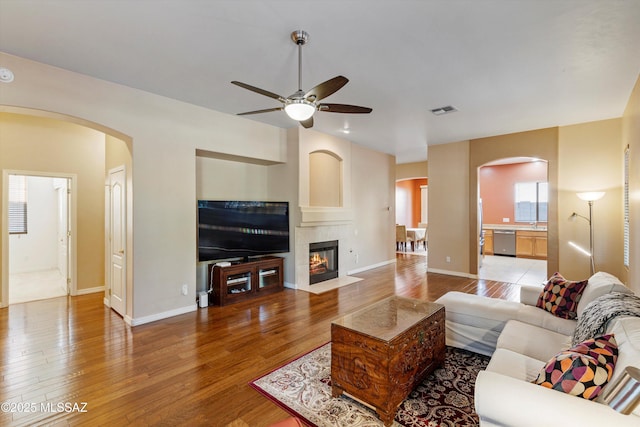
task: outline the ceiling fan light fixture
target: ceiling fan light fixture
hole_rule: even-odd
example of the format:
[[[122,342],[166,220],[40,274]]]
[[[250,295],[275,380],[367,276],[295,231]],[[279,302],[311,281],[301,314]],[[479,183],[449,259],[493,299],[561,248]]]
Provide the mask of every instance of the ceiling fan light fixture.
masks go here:
[[[291,99],[287,101],[284,109],[287,115],[292,119],[298,121],[304,121],[312,117],[316,110],[315,104],[303,99],[294,100],[296,99]]]

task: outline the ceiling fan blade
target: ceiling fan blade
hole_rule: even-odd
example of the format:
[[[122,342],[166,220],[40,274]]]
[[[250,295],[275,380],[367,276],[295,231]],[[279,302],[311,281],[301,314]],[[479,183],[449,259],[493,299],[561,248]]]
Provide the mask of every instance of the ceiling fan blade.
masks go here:
[[[285,99],[281,96],[277,94],[264,90],[254,86],[248,85],[248,84],[237,81],[232,81],[231,83],[238,86],[265,96],[284,102]]]
[[[309,90],[305,95],[306,100],[311,97],[311,101],[317,101],[327,97],[334,93],[340,89],[349,81],[346,77],[342,76],[337,76],[320,84]]]
[[[310,118],[304,121],[300,121],[299,123],[305,128],[311,128],[313,125],[313,117],[310,117]]]
[[[269,112],[278,111],[283,110],[283,107],[277,107],[273,108],[265,109],[252,111],[241,113],[236,114],[238,115],[247,115],[264,113]]]
[[[318,110],[324,112],[345,113],[362,114],[366,114],[371,112],[372,108],[344,104],[336,104],[324,103],[319,105]]]

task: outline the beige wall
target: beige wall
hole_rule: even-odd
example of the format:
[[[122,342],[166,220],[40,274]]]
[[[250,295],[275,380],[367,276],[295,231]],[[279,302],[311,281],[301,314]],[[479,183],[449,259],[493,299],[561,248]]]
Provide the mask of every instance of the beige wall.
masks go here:
[[[349,152],[349,164],[340,165],[349,171],[351,187],[346,193],[353,195],[348,205],[353,207],[352,226],[354,235],[349,240],[348,257],[340,260],[341,269],[348,271],[365,269],[394,259],[393,213],[395,160],[393,156],[381,153],[341,140],[341,153]],[[285,256],[285,281],[291,286],[295,285],[294,264],[294,228],[300,223],[298,195],[298,175],[300,171],[298,162],[299,132],[310,133],[292,127],[287,133],[287,161],[283,163],[264,165],[197,156],[196,161],[196,194],[198,199],[283,200],[290,202],[291,252]],[[336,138],[313,132],[312,136],[314,148],[322,147],[338,149]],[[198,265],[197,281],[199,290],[205,290],[206,266]],[[335,175],[341,174],[334,170]]]
[[[122,139],[124,134],[131,141],[133,194],[132,213],[134,234],[132,259],[133,289],[132,297],[133,305],[124,317],[134,325],[196,309],[196,185],[196,149],[271,162],[282,162],[286,157],[285,131],[237,116],[225,114],[103,81],[13,56],[0,53],[0,62],[14,72],[16,79],[10,84],[4,84],[0,96],[0,105],[4,109],[32,109],[43,115],[54,113],[75,120],[90,123],[109,134]],[[102,284],[104,259],[101,254],[97,271]],[[100,167],[100,186],[104,185],[104,158]],[[96,225],[102,242],[104,223]],[[103,210],[104,196],[101,190],[98,206]],[[183,284],[187,284],[188,294],[183,297],[181,290]]]
[[[429,180],[429,204],[430,242],[429,271],[450,271],[459,275],[473,275],[477,273],[477,211],[476,207],[477,167],[496,159],[520,156],[541,158],[548,161],[550,193],[548,233],[548,272],[560,271],[569,278],[581,279],[589,276],[589,260],[568,245],[568,241],[573,241],[588,249],[589,245],[589,227],[583,219],[573,222],[567,220],[573,211],[588,217],[588,205],[574,194],[579,191],[596,190],[606,191],[605,197],[594,204],[594,230],[596,270],[608,271],[625,280],[627,274],[622,264],[622,198],[623,140],[634,140],[622,134],[638,136],[638,100],[631,99],[624,119],[614,119],[485,138],[429,148],[430,175]],[[636,215],[631,215],[632,232],[636,230]],[[637,157],[632,160],[631,170],[635,171],[633,162],[639,162]],[[638,248],[631,262],[638,260]],[[451,263],[446,262],[446,256],[451,256]],[[636,87],[633,97],[639,95]],[[465,200],[460,194],[469,195]],[[459,263],[455,257],[463,258]],[[461,216],[467,211],[468,217]]]
[[[622,146],[625,147],[628,145],[630,149],[630,187],[629,191],[630,201],[630,266],[627,278],[627,285],[638,294],[640,294],[640,77],[636,83],[626,108],[623,115],[622,134]]]
[[[395,157],[385,154],[354,144],[352,148],[352,170],[354,218],[354,235],[352,241],[351,255],[346,267],[350,270],[359,270],[365,267],[395,260],[395,216],[394,212],[395,198]]]
[[[396,164],[396,180],[399,180],[415,178],[423,178],[428,177],[428,164],[427,160],[422,162],[416,162],[400,164]]]
[[[558,252],[557,189],[558,158],[557,160],[558,132],[556,128],[543,129],[471,140],[469,174],[470,182],[468,187],[472,190],[469,195],[469,209],[470,213],[469,222],[471,229],[469,245],[470,257],[470,273],[477,274],[478,256],[478,240],[479,232],[477,224],[479,187],[478,179],[479,169],[482,165],[494,160],[524,156],[547,160],[549,191],[548,220],[547,224],[548,244],[548,251],[547,270],[552,273],[558,270]]]
[[[104,191],[105,135],[101,132],[71,123],[66,123],[59,120],[7,113],[0,113],[0,169],[32,172],[77,174],[77,272],[76,283],[78,291],[104,286]],[[8,300],[7,295],[2,295],[1,301],[6,304]],[[0,250],[3,261],[9,255]]]
[[[455,143],[429,146],[429,188],[428,195],[429,217],[429,248],[428,261],[429,271],[466,275],[470,275],[469,238],[471,229],[469,225],[469,161],[470,141],[464,141]]]
[[[300,205],[308,207],[314,206],[311,201],[311,154],[315,152],[327,152],[335,158],[339,159],[340,175],[341,181],[333,184],[339,184],[341,189],[340,200],[336,207],[347,209],[351,209],[351,178],[351,152],[352,146],[351,142],[345,139],[324,134],[311,129],[301,130],[297,138],[300,146],[299,157],[299,197]],[[314,176],[314,181],[322,177]]]
[[[202,157],[198,156],[195,160],[196,164],[196,199],[211,200],[268,200],[267,173],[269,166]]]
[[[623,151],[621,141],[621,119],[614,119],[561,127],[559,129],[559,198],[558,213],[559,235],[559,259],[560,271],[566,277],[577,281],[590,275],[589,258],[570,246],[568,242],[572,241],[589,251],[589,222],[578,217],[574,222],[568,219],[573,212],[589,217],[588,204],[577,197],[575,192],[588,191],[606,191],[605,197],[593,204],[594,245],[595,263],[596,271],[607,271],[619,277],[624,277],[622,257],[623,253],[622,192]]]
[[[309,154],[309,205],[323,207],[338,207],[342,206],[342,171],[344,167],[343,160],[331,153],[323,151],[317,151]]]
[[[270,166],[267,178],[268,186],[268,192],[274,200],[289,200],[290,204],[290,244],[291,252],[285,258],[284,268],[285,270],[285,281],[289,287],[294,287],[295,281],[295,263],[294,250],[295,236],[294,225],[300,223],[300,211],[297,207],[300,205],[298,197],[299,169],[298,159],[299,157],[299,129],[294,127],[286,130],[286,150],[287,156],[284,163]]]
[[[555,194],[557,178],[557,129],[543,129],[535,131],[485,138],[451,144],[429,146],[429,270],[436,272],[450,272],[457,275],[474,277],[477,273],[478,259],[478,216],[477,203],[479,195],[478,168],[488,162],[499,159],[523,156],[540,158],[548,161],[550,190],[551,194]],[[557,253],[557,237],[556,204],[550,201],[548,226],[550,239],[549,250],[552,257]],[[548,262],[550,270],[557,267],[557,255]]]

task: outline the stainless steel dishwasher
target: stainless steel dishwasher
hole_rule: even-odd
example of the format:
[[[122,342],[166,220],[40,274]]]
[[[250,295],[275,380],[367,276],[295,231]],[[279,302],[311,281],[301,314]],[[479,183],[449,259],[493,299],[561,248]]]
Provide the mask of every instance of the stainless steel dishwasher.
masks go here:
[[[516,234],[515,230],[494,230],[494,255],[512,256],[516,256]]]

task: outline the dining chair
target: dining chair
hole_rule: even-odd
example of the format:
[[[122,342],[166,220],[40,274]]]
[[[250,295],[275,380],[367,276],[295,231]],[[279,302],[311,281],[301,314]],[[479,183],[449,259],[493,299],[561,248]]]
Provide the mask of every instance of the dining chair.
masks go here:
[[[406,252],[407,247],[407,243],[411,243],[414,241],[408,237],[406,227],[405,225],[396,225],[396,250],[405,250]]]
[[[415,244],[417,249],[421,243],[424,245],[425,252],[427,249],[428,235],[428,231],[426,225],[426,223],[424,226],[420,226],[417,228],[422,228],[424,229],[424,233],[418,236],[417,236]],[[422,222],[418,225],[423,224]]]

